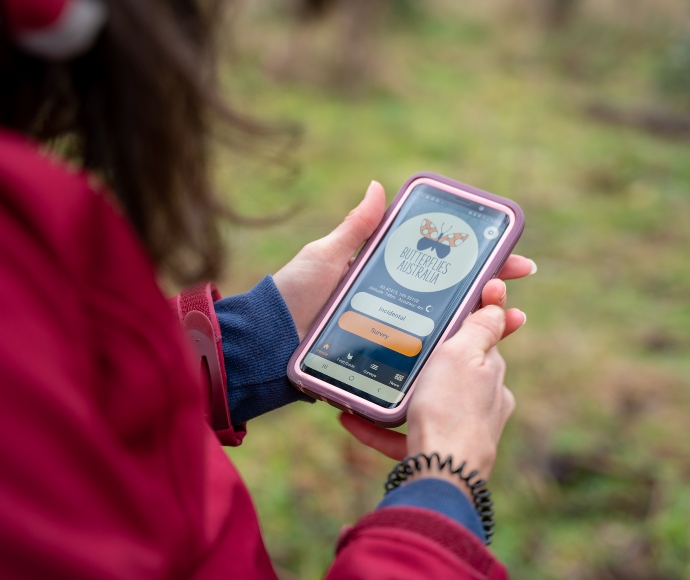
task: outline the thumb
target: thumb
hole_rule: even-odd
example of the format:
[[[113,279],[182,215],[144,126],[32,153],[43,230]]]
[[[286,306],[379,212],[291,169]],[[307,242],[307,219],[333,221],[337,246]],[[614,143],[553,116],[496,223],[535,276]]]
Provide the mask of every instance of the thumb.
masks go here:
[[[497,345],[501,339],[505,330],[506,318],[505,311],[497,305],[489,305],[479,310],[467,318],[455,336],[450,339],[455,349],[461,349],[460,352],[480,352],[484,354]]]
[[[371,235],[380,222],[385,212],[386,201],[384,188],[379,182],[371,181],[364,198],[357,207],[352,210],[340,225],[321,241],[328,246],[327,254],[336,259],[344,259],[349,260],[354,253]]]

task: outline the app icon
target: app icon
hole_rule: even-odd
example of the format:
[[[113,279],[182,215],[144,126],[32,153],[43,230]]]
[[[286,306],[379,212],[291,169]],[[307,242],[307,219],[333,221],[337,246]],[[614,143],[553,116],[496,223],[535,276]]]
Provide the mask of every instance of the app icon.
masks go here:
[[[371,364],[370,367],[373,370],[378,370],[379,366],[375,364]]]
[[[353,358],[353,354],[352,356],[349,352],[347,355],[347,359],[350,360]]]

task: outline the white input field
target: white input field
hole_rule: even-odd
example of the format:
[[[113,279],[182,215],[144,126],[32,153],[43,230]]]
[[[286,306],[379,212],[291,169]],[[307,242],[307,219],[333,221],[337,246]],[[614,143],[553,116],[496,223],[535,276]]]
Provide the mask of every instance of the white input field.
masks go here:
[[[435,325],[433,320],[429,318],[398,305],[384,300],[374,295],[363,292],[359,292],[351,299],[351,304],[352,308],[366,315],[401,329],[410,333],[421,337],[428,336],[433,330]]]

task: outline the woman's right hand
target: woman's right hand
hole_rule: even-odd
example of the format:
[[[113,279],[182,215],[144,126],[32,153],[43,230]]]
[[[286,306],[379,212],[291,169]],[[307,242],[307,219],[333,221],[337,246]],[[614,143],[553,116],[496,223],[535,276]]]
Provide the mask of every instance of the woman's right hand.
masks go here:
[[[455,465],[466,460],[468,470],[478,470],[480,478],[487,479],[493,466],[500,437],[504,426],[515,407],[515,400],[511,392],[504,386],[505,364],[496,346],[504,334],[507,314],[499,305],[488,305],[468,317],[458,332],[439,347],[420,375],[408,412],[408,436],[378,427],[360,418],[345,414],[341,416],[342,423],[357,439],[391,457],[397,459],[422,452],[428,454],[436,452],[443,458],[449,455],[453,456]],[[426,472],[420,476],[446,477],[443,473]],[[459,485],[463,492],[468,492],[456,477],[451,482]]]
[[[500,306],[490,305],[478,311],[466,319],[460,331],[440,346],[422,372],[411,401],[408,416],[407,455],[438,453],[442,459],[449,455],[453,457],[455,466],[466,460],[467,472],[477,469],[482,479],[488,479],[494,463],[498,444],[504,427],[515,407],[515,398],[504,384],[506,364],[496,348],[505,330],[506,314]],[[426,471],[418,476],[445,477],[443,473]],[[465,490],[456,477],[451,480]]]

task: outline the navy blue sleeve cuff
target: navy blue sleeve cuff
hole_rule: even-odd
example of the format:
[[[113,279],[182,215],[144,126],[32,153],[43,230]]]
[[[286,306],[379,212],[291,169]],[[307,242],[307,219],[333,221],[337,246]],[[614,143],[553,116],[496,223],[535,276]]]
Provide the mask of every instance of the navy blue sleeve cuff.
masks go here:
[[[388,493],[376,508],[410,506],[430,509],[447,516],[471,531],[484,543],[486,539],[481,521],[472,503],[456,486],[442,479],[428,478],[423,478],[403,485]]]
[[[291,315],[271,276],[266,276],[260,283],[247,293],[221,299],[214,304],[221,330],[224,359],[227,376],[228,399],[233,424],[238,425],[267,412],[298,400],[315,401],[298,391],[287,379],[286,370],[289,359],[299,343],[299,338]]]

